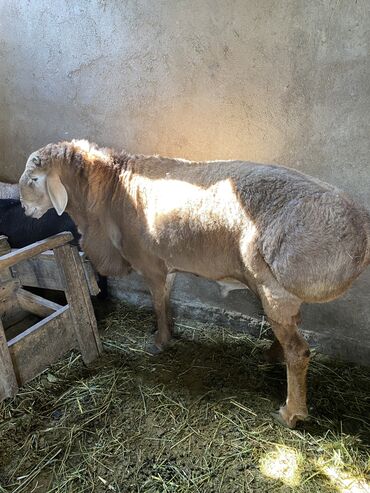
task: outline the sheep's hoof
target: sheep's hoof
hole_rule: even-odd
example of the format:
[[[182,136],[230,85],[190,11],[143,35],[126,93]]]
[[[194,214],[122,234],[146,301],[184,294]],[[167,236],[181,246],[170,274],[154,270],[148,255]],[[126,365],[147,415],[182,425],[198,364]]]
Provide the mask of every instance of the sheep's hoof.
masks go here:
[[[281,425],[285,427],[290,429],[294,429],[295,428],[298,421],[303,421],[307,418],[307,414],[292,414],[290,417],[286,409],[285,405],[278,410],[274,412],[271,413],[272,417]]]
[[[275,411],[270,413],[274,420],[284,427],[286,428],[293,429],[295,426],[295,422],[292,426],[292,424],[287,422],[280,413],[279,410]]]
[[[152,343],[148,343],[145,348],[146,352],[153,356],[155,356],[163,352],[163,347],[158,347],[156,344]]]

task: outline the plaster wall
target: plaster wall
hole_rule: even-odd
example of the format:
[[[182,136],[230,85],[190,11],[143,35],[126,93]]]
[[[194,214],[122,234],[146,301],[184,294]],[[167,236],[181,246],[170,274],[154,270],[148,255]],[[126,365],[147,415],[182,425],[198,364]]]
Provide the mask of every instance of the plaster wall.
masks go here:
[[[370,72],[369,39],[370,12],[368,1],[240,0],[225,1],[217,0],[136,0],[46,1],[0,0],[0,180],[17,181],[30,152],[51,141],[85,137],[100,144],[126,148],[129,152],[152,153],[196,159],[241,159],[284,164],[304,171],[341,187],[370,209],[370,118]],[[344,299],[330,304],[305,308],[305,324],[318,333],[359,343],[370,351],[370,272],[367,272]],[[240,312],[249,304],[240,299]]]

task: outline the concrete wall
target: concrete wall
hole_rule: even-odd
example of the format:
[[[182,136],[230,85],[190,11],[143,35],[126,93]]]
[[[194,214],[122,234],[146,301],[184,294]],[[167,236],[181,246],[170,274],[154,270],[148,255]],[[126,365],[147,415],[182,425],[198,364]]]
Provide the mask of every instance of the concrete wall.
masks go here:
[[[66,0],[45,1],[0,0],[0,180],[17,180],[31,151],[51,141],[84,136],[101,144],[123,147],[132,152],[157,153],[197,159],[236,158],[285,164],[305,171],[342,187],[370,208],[369,140],[370,130],[369,107],[370,103],[369,14],[368,0],[331,1],[269,0],[197,0],[78,1]],[[370,316],[370,273],[364,275],[343,301],[306,309],[306,323],[320,333],[336,334],[370,348],[369,322]]]

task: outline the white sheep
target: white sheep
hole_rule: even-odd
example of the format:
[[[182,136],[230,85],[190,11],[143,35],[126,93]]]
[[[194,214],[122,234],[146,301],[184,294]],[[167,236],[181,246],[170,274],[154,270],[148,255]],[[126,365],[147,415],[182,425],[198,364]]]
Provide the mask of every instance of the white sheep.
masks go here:
[[[279,419],[290,428],[307,416],[306,395],[306,375],[310,355],[309,346],[297,329],[301,304],[305,302],[323,302],[335,299],[343,294],[370,262],[370,215],[337,188],[286,167],[238,161],[194,162],[151,156],[131,155],[97,147],[85,141],[73,141],[49,145],[31,154],[20,181],[21,197],[27,216],[40,217],[53,206],[60,215],[66,209],[82,232],[82,246],[99,272],[104,275],[125,275],[132,268],[142,273],[150,289],[158,323],[155,347],[160,350],[171,337],[172,327],[169,302],[172,273],[177,271],[190,272],[216,281],[231,278],[248,286],[260,299],[277,340],[271,352],[284,357],[287,368],[288,392],[286,403],[279,411]]]

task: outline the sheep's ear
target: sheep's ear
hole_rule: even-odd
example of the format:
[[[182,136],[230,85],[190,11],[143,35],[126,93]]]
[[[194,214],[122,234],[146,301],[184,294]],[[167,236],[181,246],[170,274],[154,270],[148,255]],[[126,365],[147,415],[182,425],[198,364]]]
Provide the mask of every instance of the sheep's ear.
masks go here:
[[[51,201],[58,215],[61,216],[66,208],[68,201],[68,194],[57,173],[52,173],[47,176],[47,190]]]

